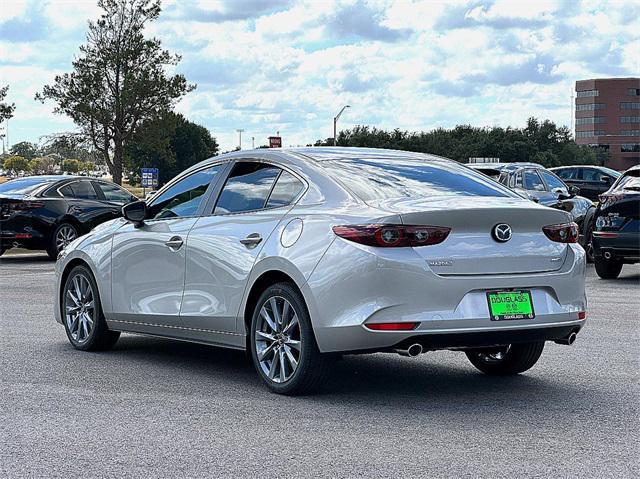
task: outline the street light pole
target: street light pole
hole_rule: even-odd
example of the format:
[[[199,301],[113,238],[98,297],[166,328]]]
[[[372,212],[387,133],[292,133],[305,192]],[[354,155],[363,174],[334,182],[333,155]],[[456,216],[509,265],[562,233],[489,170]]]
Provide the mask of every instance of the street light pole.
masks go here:
[[[343,106],[339,113],[334,117],[333,122],[333,146],[337,146],[337,122],[340,117],[345,109],[350,107],[350,105],[347,105]]]
[[[243,129],[238,129],[236,130],[239,134],[239,150],[242,150],[242,132],[246,131]]]

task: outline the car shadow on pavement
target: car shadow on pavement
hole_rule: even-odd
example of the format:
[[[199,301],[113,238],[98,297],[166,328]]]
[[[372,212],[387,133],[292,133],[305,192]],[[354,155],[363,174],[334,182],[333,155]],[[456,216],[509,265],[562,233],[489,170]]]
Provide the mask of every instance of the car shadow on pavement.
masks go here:
[[[566,413],[571,414],[572,408],[581,408],[593,404],[593,391],[586,391],[554,377],[546,371],[536,373],[536,367],[527,373],[512,377],[491,377],[474,370],[461,352],[439,352],[427,353],[417,358],[403,358],[393,354],[380,354],[357,356],[346,356],[332,364],[332,372],[326,385],[316,394],[294,398],[285,398],[270,393],[261,383],[250,361],[244,352],[202,345],[142,336],[126,335],[121,338],[114,351],[100,354],[102,360],[108,359],[109,366],[148,392],[173,390],[177,393],[199,395],[218,394],[221,389],[232,395],[252,394],[265,400],[307,401],[319,405],[329,405],[337,401],[396,407],[436,410],[467,408],[470,403],[482,408],[489,404],[499,404],[502,411],[513,412],[527,406],[538,409],[547,407],[566,408]],[[445,365],[434,356],[439,354],[460,355],[452,361],[451,356]],[[567,396],[572,398],[571,404],[566,402]]]
[[[41,254],[36,252],[32,254],[25,254],[13,255],[5,253],[4,255],[0,257],[0,264],[17,264],[40,263],[55,263],[45,252]]]

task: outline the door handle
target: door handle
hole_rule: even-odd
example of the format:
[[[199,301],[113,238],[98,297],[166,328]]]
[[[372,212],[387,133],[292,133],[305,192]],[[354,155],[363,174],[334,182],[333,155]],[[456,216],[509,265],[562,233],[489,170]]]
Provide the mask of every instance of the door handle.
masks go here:
[[[178,236],[175,236],[165,243],[166,246],[173,250],[177,250],[180,249],[184,242],[183,242],[182,238]]]
[[[261,234],[257,233],[252,233],[245,238],[240,240],[240,243],[250,248],[257,246],[262,240]]]

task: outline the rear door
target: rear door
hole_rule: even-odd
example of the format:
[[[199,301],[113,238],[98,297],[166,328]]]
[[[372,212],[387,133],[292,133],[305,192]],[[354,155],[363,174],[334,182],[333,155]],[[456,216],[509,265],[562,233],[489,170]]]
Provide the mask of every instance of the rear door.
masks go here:
[[[303,188],[303,182],[291,173],[269,163],[253,161],[240,161],[235,163],[215,203],[210,205],[207,216],[200,217],[188,236],[185,286],[181,314],[182,324],[186,327],[211,331],[232,332],[236,330],[236,321],[248,278],[256,259],[280,220],[289,209],[291,203]]]
[[[81,234],[85,233],[97,225],[115,217],[113,209],[105,206],[101,200],[98,193],[89,179],[82,179],[70,182],[58,189],[59,193],[64,197],[68,205],[67,213],[72,216],[82,224],[84,230]]]

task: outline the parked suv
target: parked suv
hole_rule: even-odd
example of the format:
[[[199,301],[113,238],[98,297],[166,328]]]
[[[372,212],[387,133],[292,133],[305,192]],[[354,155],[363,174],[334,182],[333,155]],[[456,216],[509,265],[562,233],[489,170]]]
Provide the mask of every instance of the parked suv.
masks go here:
[[[580,194],[585,197],[593,201],[598,201],[599,195],[606,192],[621,175],[621,173],[606,167],[586,165],[571,166],[559,167],[550,169],[568,185],[580,188]]]
[[[593,233],[594,260],[597,274],[604,279],[612,279],[618,277],[624,263],[628,264],[640,262],[640,166],[635,166],[625,172],[607,192],[600,197],[600,202],[595,214],[595,227]]]

